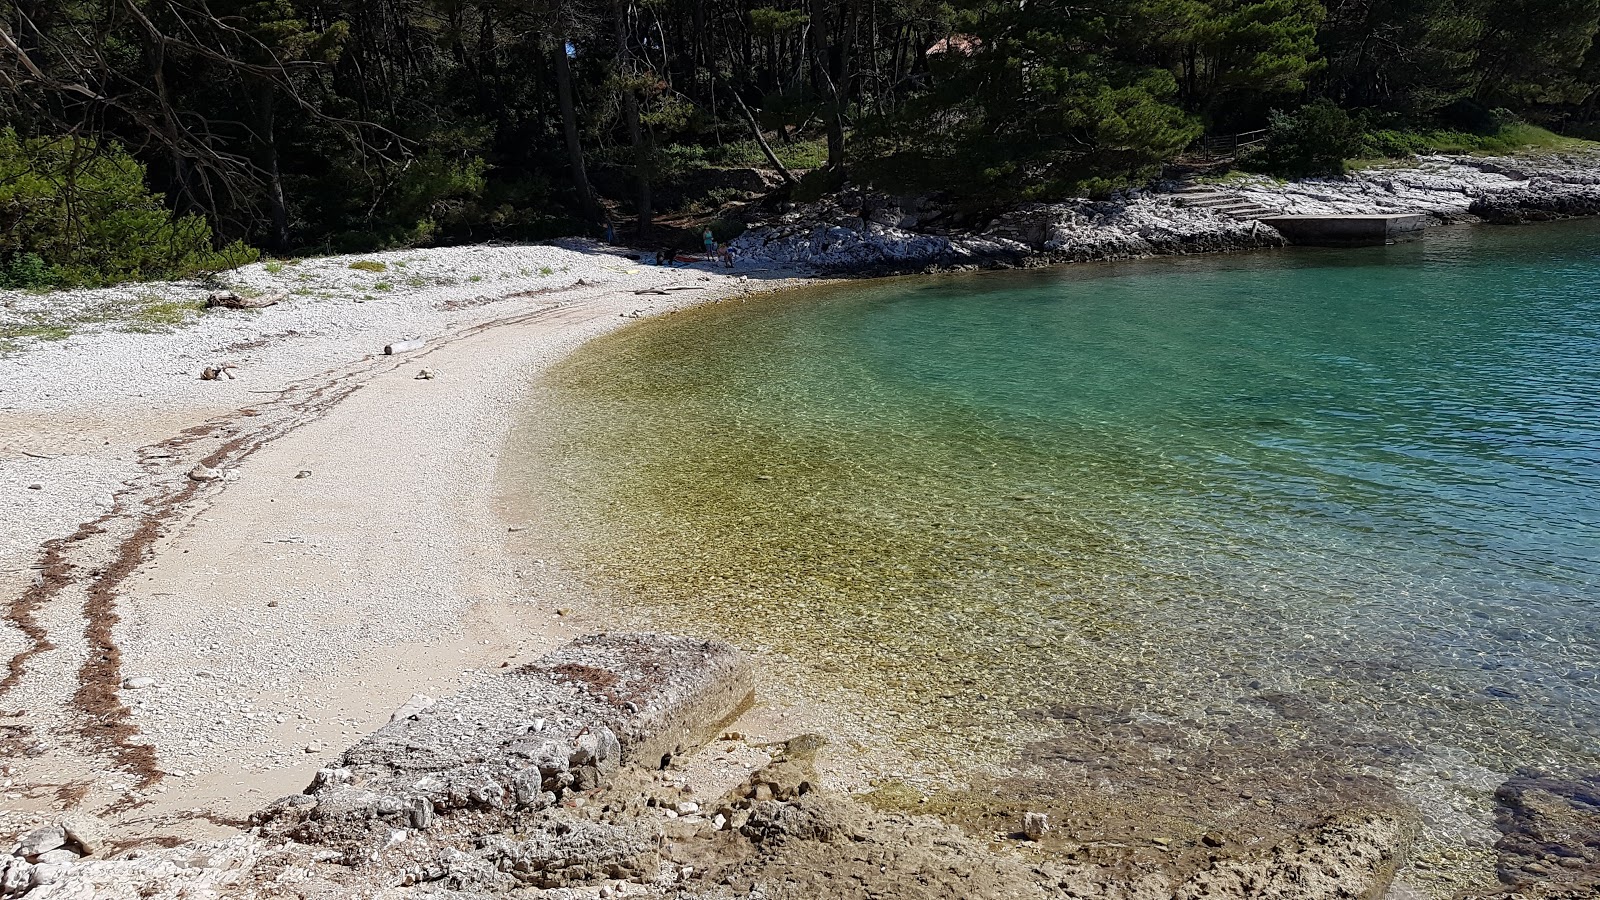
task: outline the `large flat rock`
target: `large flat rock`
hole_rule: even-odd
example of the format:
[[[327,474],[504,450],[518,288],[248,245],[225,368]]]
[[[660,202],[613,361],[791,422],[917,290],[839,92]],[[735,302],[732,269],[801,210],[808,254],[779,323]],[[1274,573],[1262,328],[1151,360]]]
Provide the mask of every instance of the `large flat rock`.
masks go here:
[[[613,633],[583,637],[541,659],[431,705],[407,704],[393,721],[346,751],[334,766],[323,769],[304,794],[283,798],[257,817],[267,830],[360,855],[390,837],[395,829],[496,832],[573,794],[605,785],[623,763],[656,770],[674,757],[699,748],[748,706],[753,692],[750,665],[736,649],[724,643],[647,633]]]
[[[1427,216],[1420,213],[1408,214],[1348,215],[1288,215],[1263,217],[1259,221],[1274,228],[1290,243],[1295,245],[1335,247],[1364,246],[1379,246],[1392,242],[1416,237],[1427,224]]]

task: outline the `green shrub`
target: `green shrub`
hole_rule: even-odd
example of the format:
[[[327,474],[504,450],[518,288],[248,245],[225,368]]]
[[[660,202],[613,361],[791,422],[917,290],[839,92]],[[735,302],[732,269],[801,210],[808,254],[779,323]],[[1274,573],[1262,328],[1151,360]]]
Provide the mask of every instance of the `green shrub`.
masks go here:
[[[1272,111],[1266,147],[1250,159],[1251,167],[1277,175],[1294,176],[1334,175],[1344,174],[1346,161],[1356,155],[1360,147],[1360,127],[1348,113],[1327,99],[1320,99],[1292,113]]]
[[[732,240],[743,234],[747,229],[747,225],[740,221],[722,218],[718,218],[711,221],[709,225],[716,240],[724,243]]]
[[[348,265],[348,269],[376,273],[386,272],[388,267],[384,262],[373,260],[359,260]]]
[[[0,265],[0,289],[38,289],[50,287],[57,276],[54,270],[37,253],[26,252],[16,254]]]
[[[146,187],[144,167],[119,147],[70,138],[20,138],[13,129],[0,130],[0,288],[98,285],[131,280],[174,278],[235,267],[256,260],[258,252],[237,242],[219,251],[213,248],[211,228],[202,216],[174,216],[165,208],[162,197]]]

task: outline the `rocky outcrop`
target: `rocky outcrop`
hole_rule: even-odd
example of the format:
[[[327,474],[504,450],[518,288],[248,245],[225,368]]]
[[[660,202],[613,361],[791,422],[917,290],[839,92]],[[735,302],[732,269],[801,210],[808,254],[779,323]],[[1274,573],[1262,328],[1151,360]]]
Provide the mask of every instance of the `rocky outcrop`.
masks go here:
[[[1184,204],[1179,182],[1159,182],[1150,190],[1125,191],[1108,200],[1024,204],[1000,212],[976,214],[943,205],[938,198],[894,198],[850,188],[816,203],[787,206],[775,215],[756,221],[732,246],[739,258],[830,273],[864,274],[1033,265],[1242,250],[1282,245],[1282,237],[1269,226],[1215,209]],[[1600,160],[1554,156],[1521,159],[1435,156],[1420,158],[1407,167],[1367,169],[1344,177],[1280,181],[1262,176],[1239,176],[1229,179],[1225,191],[1243,208],[1268,209],[1288,215],[1426,214],[1434,225],[1479,220],[1506,224],[1600,213]]]
[[[940,206],[936,201],[887,198],[849,189],[818,203],[790,207],[772,220],[757,222],[731,245],[737,257],[825,272],[872,273],[1034,265],[1238,250],[1282,245],[1282,238],[1271,228],[1252,222],[1242,222],[1209,210],[1185,208],[1155,193],[1133,192],[1113,200],[1023,204],[996,215],[974,219],[970,214]]]
[[[1504,193],[1480,198],[1474,201],[1469,209],[1471,213],[1491,223],[1510,225],[1596,215],[1600,213],[1600,187],[1592,184],[1573,184],[1540,178],[1532,180],[1528,186]]]
[[[388,724],[344,753],[335,764],[321,770],[305,792],[280,799],[254,817],[252,832],[235,840],[104,862],[81,860],[91,828],[70,822],[29,832],[0,863],[0,896],[44,900],[55,897],[177,897],[196,889],[235,884],[260,887],[292,870],[294,879],[342,894],[403,885],[436,883],[448,889],[499,892],[522,886],[550,888],[610,879],[652,880],[659,874],[658,833],[635,816],[604,819],[574,813],[628,768],[633,779],[697,748],[748,705],[753,689],[748,661],[727,644],[655,634],[590,635],[462,695],[432,703],[408,702]]]

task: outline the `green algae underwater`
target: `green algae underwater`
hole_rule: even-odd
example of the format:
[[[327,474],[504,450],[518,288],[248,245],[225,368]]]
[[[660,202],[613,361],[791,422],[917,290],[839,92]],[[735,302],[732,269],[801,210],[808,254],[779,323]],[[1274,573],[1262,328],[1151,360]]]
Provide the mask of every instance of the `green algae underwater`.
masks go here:
[[[1089,793],[1130,782],[1260,781],[1255,797],[1296,794],[1309,807],[1373,781],[1419,810],[1425,834],[1451,845],[1492,845],[1492,790],[1518,767],[1592,772],[1600,760],[1600,222],[1507,229],[1440,228],[1416,243],[1348,251],[1305,250],[850,283],[712,305],[635,325],[593,342],[539,379],[507,460],[519,502],[564,536],[548,551],[570,562],[624,618],[773,649],[794,661],[798,683],[843,685],[917,753],[960,767],[976,748],[1014,752],[1020,772],[1069,766]],[[1195,820],[1226,799],[1192,790]]]

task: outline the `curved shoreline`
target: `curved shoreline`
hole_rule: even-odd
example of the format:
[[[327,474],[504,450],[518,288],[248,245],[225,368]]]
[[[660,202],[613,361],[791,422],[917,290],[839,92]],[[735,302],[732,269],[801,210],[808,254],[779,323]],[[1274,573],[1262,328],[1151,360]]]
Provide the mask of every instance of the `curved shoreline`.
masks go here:
[[[525,603],[523,577],[502,547],[508,521],[494,509],[494,471],[517,403],[535,372],[625,321],[798,281],[780,276],[767,285],[721,274],[621,265],[603,273],[512,278],[488,295],[459,282],[416,297],[443,316],[373,317],[355,327],[335,323],[310,338],[276,313],[227,313],[239,342],[213,348],[225,335],[190,331],[151,340],[90,336],[79,344],[0,359],[0,376],[66,387],[27,394],[21,407],[0,400],[8,444],[0,468],[14,488],[71,500],[4,535],[0,584],[14,600],[0,646],[16,673],[0,693],[0,744],[8,753],[0,835],[20,831],[73,809],[102,815],[113,846],[226,836],[269,799],[304,787],[327,756],[375,728],[412,692],[450,693],[544,652],[574,634],[574,621],[547,602]],[[212,359],[260,351],[239,382],[201,385],[188,368]],[[385,357],[375,336],[402,337],[418,331],[430,342],[417,353]],[[147,397],[138,380],[166,366],[179,397]],[[159,352],[123,367],[115,355],[153,344]],[[118,689],[122,678],[154,678],[154,685]],[[245,283],[272,283],[266,272],[244,272]],[[471,249],[439,252],[454,266]],[[30,575],[44,546],[43,580]],[[666,286],[695,292],[639,295]]]
[[[0,705],[8,784],[0,834],[23,830],[68,808],[103,816],[112,840],[184,840],[218,833],[194,809],[218,821],[240,821],[272,797],[303,788],[323,757],[371,728],[415,691],[448,692],[463,669],[485,669],[549,647],[572,630],[540,602],[525,603],[506,558],[482,559],[507,528],[492,511],[495,464],[517,401],[536,371],[595,336],[639,318],[772,286],[735,275],[638,266],[560,249],[532,248],[542,257],[566,255],[571,270],[556,299],[548,286],[467,305],[419,351],[396,356],[371,351],[330,369],[318,364],[328,346],[360,341],[348,329],[304,353],[283,339],[261,348],[233,383],[200,383],[222,397],[175,404],[150,423],[137,390],[103,390],[93,399],[40,390],[32,410],[7,408],[6,480],[28,500],[56,500],[58,521],[87,505],[76,531],[44,543],[40,556],[7,555],[0,581],[12,594],[1,651],[11,661]],[[3,363],[40,384],[73,365],[92,370],[124,336],[92,334],[69,345],[9,357]],[[194,347],[221,339],[202,326],[141,342],[173,364],[210,355]],[[99,466],[122,483],[98,507],[64,498],[84,467]],[[275,309],[255,317],[224,313],[255,332],[271,332]],[[449,306],[460,288],[413,302]],[[86,445],[67,467],[61,447]],[[50,521],[12,522],[44,532]],[[379,319],[369,329],[403,329]],[[416,379],[420,366],[438,377]]]

